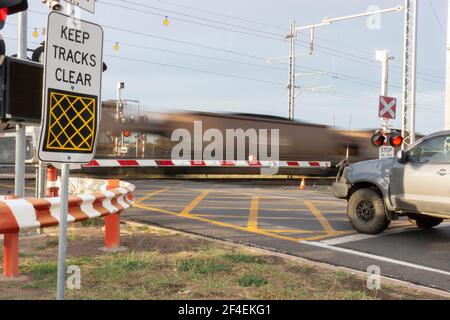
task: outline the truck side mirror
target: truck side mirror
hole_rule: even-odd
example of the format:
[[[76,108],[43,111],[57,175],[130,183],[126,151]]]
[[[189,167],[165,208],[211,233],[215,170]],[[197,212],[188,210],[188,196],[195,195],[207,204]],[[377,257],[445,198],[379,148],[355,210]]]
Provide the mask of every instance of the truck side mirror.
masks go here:
[[[398,162],[401,163],[406,163],[408,159],[408,152],[404,150],[401,150],[400,152],[399,150],[396,156]]]

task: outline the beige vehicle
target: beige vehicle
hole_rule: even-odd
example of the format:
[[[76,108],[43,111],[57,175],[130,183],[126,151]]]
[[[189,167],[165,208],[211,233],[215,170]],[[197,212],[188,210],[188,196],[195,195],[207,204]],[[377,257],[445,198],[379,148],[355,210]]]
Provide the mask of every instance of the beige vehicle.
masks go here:
[[[450,219],[450,131],[443,131],[426,136],[405,151],[400,151],[395,159],[387,159],[362,162],[349,166],[343,165],[334,184],[334,192],[336,197],[348,200],[348,218],[353,227],[361,233],[376,234],[385,230],[391,222],[401,216],[406,216],[420,228],[431,228],[437,226],[446,219]]]

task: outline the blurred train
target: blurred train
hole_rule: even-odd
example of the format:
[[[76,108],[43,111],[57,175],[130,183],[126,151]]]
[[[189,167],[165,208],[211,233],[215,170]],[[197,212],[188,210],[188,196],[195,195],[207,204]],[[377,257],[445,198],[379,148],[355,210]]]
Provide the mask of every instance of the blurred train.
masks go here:
[[[292,121],[280,117],[251,114],[224,114],[199,112],[153,113],[144,115],[136,114],[125,114],[125,108],[118,106],[116,100],[103,102],[101,123],[95,159],[171,159],[172,148],[180,141],[171,141],[172,132],[177,129],[185,129],[194,137],[194,121],[201,121],[203,132],[209,129],[217,129],[226,137],[225,131],[229,129],[258,130],[265,129],[269,132],[275,129],[279,129],[279,161],[329,161],[333,166],[329,169],[301,169],[297,168],[281,169],[279,174],[294,175],[298,174],[329,175],[333,173],[336,165],[348,155],[350,162],[357,162],[378,157],[378,150],[371,145],[370,139],[374,131],[360,131],[336,130],[323,125]],[[258,174],[258,170],[254,168],[208,168],[179,168],[138,169],[140,173],[177,174]],[[14,163],[14,133],[3,130],[0,141],[0,163]],[[36,152],[38,131],[35,126],[31,131],[27,131],[27,158],[30,163],[37,162]],[[233,160],[258,160],[258,154],[250,154],[251,147],[247,141],[243,158]],[[195,147],[202,149],[211,142],[205,142],[199,146],[192,141],[192,153],[189,159],[194,159]],[[96,173],[103,170],[98,168],[82,168],[84,172]],[[270,145],[267,150],[272,150]]]

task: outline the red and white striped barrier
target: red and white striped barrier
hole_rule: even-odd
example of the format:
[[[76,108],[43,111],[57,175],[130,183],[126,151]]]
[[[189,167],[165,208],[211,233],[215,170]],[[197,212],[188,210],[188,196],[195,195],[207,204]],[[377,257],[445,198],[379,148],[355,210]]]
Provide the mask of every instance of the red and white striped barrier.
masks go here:
[[[0,234],[5,234],[4,243],[4,263],[3,274],[7,277],[17,277],[19,272],[18,267],[18,235],[20,231],[39,228],[52,227],[59,225],[61,210],[61,203],[59,197],[40,199],[35,198],[13,199],[7,200],[9,197],[0,197]],[[105,228],[105,248],[111,248],[118,247],[120,242],[120,234],[118,233],[120,222],[120,213],[131,206],[133,202],[131,193],[135,190],[134,185],[116,180],[108,180],[103,183],[105,190],[73,196],[69,196],[68,214],[68,222],[78,222],[87,220],[93,218],[102,217],[106,217]],[[107,217],[113,217],[109,222]]]
[[[268,168],[272,167],[279,168],[327,168],[331,167],[331,162],[321,161],[231,161],[209,160],[160,160],[140,159],[136,160],[120,159],[101,159],[97,160],[94,160],[90,163],[82,167],[151,167],[155,168],[162,167],[241,167]]]

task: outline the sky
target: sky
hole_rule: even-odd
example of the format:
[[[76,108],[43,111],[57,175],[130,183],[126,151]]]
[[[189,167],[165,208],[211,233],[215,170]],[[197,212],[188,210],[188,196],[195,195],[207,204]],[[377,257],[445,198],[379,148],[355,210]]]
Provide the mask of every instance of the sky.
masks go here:
[[[403,5],[402,0],[313,0],[230,0],[224,1],[196,0],[97,0],[95,15],[82,11],[80,18],[99,23],[105,30],[104,59],[109,68],[103,75],[102,100],[115,99],[118,81],[125,82],[124,98],[139,100],[143,111],[179,110],[217,112],[244,112],[288,117],[287,89],[288,67],[286,63],[290,44],[284,38],[289,32],[290,22],[295,19],[297,26],[319,23],[326,16],[335,17],[364,12],[375,7],[382,9]],[[309,56],[309,32],[298,35],[297,60],[297,72],[304,75],[296,79],[299,86],[306,86],[313,80],[312,88],[319,88],[314,92],[307,91],[296,99],[295,119],[345,128],[377,128],[382,124],[378,116],[378,99],[381,89],[381,64],[375,60],[375,50],[388,49],[393,59],[390,64],[389,94],[401,101],[403,46],[403,12],[384,14],[378,18],[362,18],[334,23],[316,30],[315,52]],[[419,0],[417,114],[417,131],[424,134],[444,129],[444,101],[447,0]],[[29,14],[28,47],[32,49],[45,39],[42,30],[46,24],[47,7],[38,0],[29,0],[30,7]],[[9,55],[17,52],[17,16],[10,16],[2,32]],[[401,128],[400,113],[392,125]],[[36,38],[31,35],[36,29],[40,35]],[[167,15],[169,22],[167,27],[163,22]],[[277,58],[273,63],[267,63],[269,58]],[[119,48],[114,48],[116,41]]]

